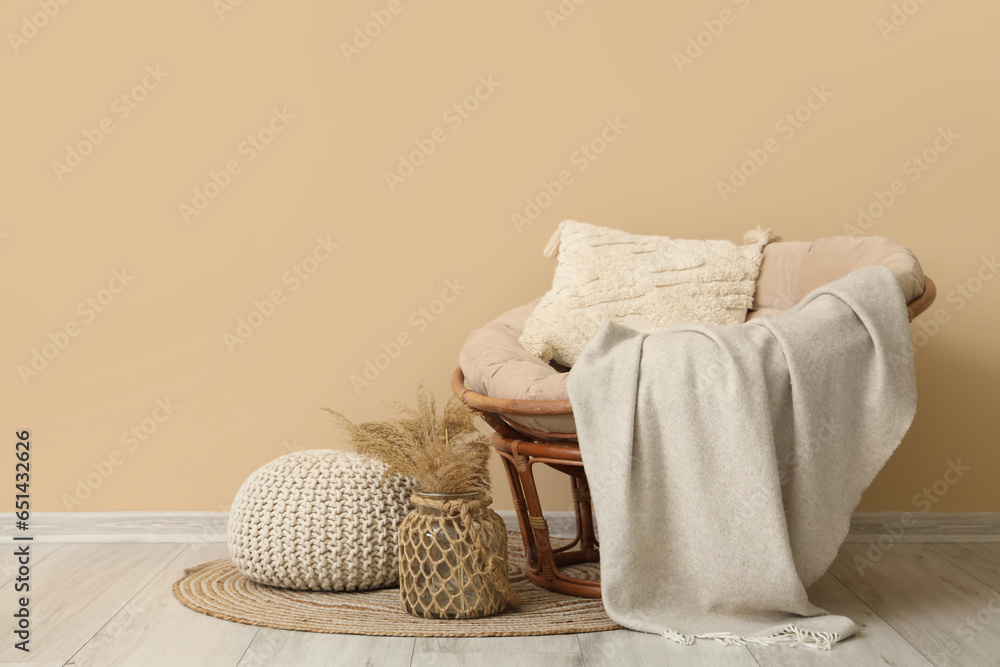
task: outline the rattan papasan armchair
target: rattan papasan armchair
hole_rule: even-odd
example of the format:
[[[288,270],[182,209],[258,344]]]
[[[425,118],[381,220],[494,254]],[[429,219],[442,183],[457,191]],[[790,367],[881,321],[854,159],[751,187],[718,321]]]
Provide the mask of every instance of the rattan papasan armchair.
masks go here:
[[[595,535],[589,489],[579,449],[571,407],[566,390],[567,370],[550,365],[526,352],[517,341],[535,302],[509,311],[470,334],[460,354],[460,367],[452,374],[452,390],[495,430],[490,442],[503,459],[527,556],[527,575],[536,585],[565,594],[597,598],[601,596],[600,582],[572,577],[560,571],[561,566],[599,560],[599,545]],[[925,277],[914,255],[907,249],[885,238],[840,236],[809,242],[775,242],[765,246],[753,304],[746,319],[769,316],[791,307],[816,288],[866,266],[883,265],[892,270],[900,286],[911,321],[930,306],[936,295],[934,283]],[[548,527],[540,504],[532,467],[539,462],[569,475],[576,518],[576,536],[569,544],[553,549]]]

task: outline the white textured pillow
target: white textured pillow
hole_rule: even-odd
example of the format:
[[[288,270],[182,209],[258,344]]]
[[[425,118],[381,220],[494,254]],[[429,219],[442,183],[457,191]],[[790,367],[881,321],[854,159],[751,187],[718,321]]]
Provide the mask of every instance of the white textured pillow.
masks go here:
[[[585,346],[608,319],[642,332],[651,332],[684,322],[719,324],[743,322],[752,303],[764,245],[776,238],[767,230],[752,230],[743,238],[748,245],[738,246],[728,241],[677,240],[662,236],[643,236],[566,219],[560,224],[545,250],[545,256],[559,255],[552,287],[527,319],[524,331],[519,340],[526,350],[546,361],[553,360],[570,368]]]

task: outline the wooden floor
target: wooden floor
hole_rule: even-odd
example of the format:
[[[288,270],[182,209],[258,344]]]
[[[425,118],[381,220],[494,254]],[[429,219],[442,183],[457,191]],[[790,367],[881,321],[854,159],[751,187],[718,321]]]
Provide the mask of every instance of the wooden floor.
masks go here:
[[[683,647],[656,636],[624,631],[543,637],[465,639],[387,638],[314,634],[256,628],[207,617],[185,608],[172,597],[171,586],[187,567],[227,555],[224,543],[135,543],[33,544],[32,580],[32,650],[29,655],[13,648],[14,563],[12,545],[5,545],[0,573],[3,584],[4,626],[0,663],[45,666],[198,666],[399,665],[495,665],[559,667],[565,665],[682,665],[768,667],[831,665],[862,667],[869,665],[983,667],[1000,665],[1000,543],[896,543],[884,552],[864,543],[845,544],[832,568],[810,591],[813,601],[832,612],[849,616],[861,627],[859,634],[828,653],[805,649],[724,647],[705,642]]]

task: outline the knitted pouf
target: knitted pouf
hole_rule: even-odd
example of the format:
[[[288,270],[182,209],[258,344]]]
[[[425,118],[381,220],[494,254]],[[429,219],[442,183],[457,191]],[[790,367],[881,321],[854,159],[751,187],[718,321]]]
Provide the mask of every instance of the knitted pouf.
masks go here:
[[[397,528],[412,508],[408,498],[416,483],[412,478],[388,473],[386,465],[351,452],[328,450],[310,450],[284,455],[264,465],[251,474],[241,487],[233,503],[228,524],[228,541],[231,558],[238,570],[252,580],[263,584],[291,589],[345,591],[374,589],[394,585],[398,574]]]

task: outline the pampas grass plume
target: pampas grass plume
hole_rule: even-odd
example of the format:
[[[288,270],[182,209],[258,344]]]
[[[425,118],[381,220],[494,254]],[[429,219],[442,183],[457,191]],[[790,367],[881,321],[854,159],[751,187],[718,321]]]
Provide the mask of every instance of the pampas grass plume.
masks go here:
[[[490,453],[488,438],[476,429],[473,412],[456,396],[450,397],[439,416],[433,393],[422,384],[418,389],[416,410],[397,404],[398,418],[355,424],[342,414],[328,408],[321,409],[333,415],[336,423],[348,434],[357,453],[385,462],[393,472],[416,478],[421,491],[429,493],[453,493],[489,488],[489,473],[488,468]]]

